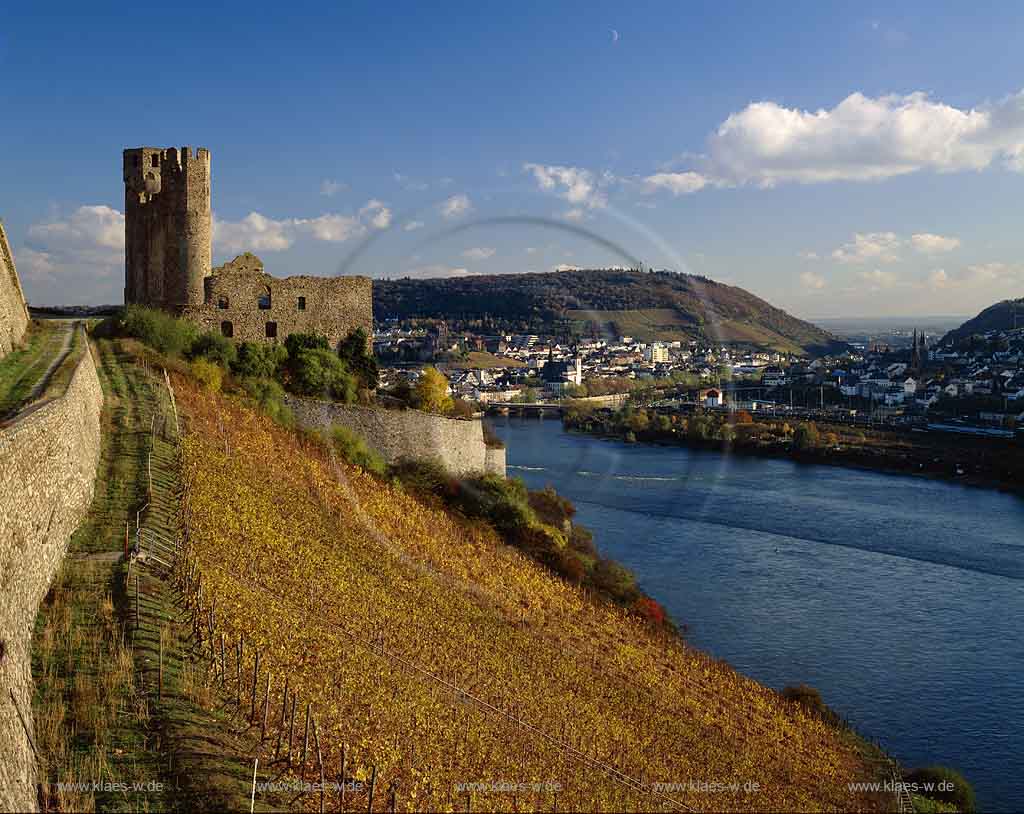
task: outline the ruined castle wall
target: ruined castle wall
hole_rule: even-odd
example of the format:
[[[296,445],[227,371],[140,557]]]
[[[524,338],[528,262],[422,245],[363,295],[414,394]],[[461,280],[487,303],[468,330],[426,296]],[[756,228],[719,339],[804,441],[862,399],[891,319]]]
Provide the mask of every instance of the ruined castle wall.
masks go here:
[[[451,419],[414,410],[391,410],[380,408],[340,404],[327,401],[287,396],[285,400],[294,413],[299,424],[311,428],[328,428],[332,425],[342,425],[359,434],[391,464],[403,458],[438,460],[452,475],[461,476],[484,472],[506,475],[504,449],[489,449],[484,442],[482,423],[479,419]]]
[[[21,342],[29,322],[29,315],[21,286],[16,270],[13,257],[2,223],[0,223],[0,359],[6,355]]]
[[[205,280],[204,306],[188,310],[185,316],[198,322],[203,329],[230,336],[237,341],[284,341],[290,333],[313,333],[325,336],[334,348],[354,329],[363,328],[368,338],[372,337],[372,284],[370,278],[354,276],[332,277],[297,276],[280,278],[264,273],[261,260],[250,254],[245,254],[218,268]]]
[[[0,637],[0,766],[0,811],[34,811],[37,807],[37,769],[26,727],[35,741],[32,716],[31,635],[38,608],[66,551],[68,539],[87,513],[93,496],[94,480],[100,453],[100,414],[103,398],[93,356],[85,352],[63,396],[27,410],[0,431]]]

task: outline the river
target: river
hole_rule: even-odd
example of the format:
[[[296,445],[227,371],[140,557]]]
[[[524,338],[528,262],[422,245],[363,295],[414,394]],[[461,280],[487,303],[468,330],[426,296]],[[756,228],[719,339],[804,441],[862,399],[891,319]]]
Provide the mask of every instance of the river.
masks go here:
[[[506,444],[510,476],[521,476],[532,489],[550,484],[577,504],[577,520],[593,530],[600,551],[633,569],[643,589],[663,604],[677,622],[688,625],[687,640],[768,686],[809,683],[861,733],[879,742],[906,766],[941,764],[957,768],[973,783],[982,811],[1024,811],[1024,590],[1024,499],[936,480],[764,458],[610,441],[564,431],[557,420],[499,418],[489,421]]]

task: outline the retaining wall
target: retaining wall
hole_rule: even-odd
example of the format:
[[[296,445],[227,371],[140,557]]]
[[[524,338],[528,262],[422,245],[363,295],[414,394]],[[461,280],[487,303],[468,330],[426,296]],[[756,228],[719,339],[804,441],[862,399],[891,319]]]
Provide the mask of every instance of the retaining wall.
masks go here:
[[[35,739],[32,717],[31,635],[38,608],[66,552],[68,540],[90,508],[100,451],[100,415],[103,397],[91,350],[85,351],[63,396],[28,409],[0,431],[0,693],[0,811],[33,811],[37,809],[37,768],[29,738]]]
[[[327,401],[289,396],[285,398],[300,425],[312,428],[324,428],[334,424],[346,426],[359,434],[391,464],[402,458],[434,459],[443,464],[451,474],[461,476],[473,473],[490,472],[505,476],[505,450],[488,448],[484,441],[482,422],[478,419],[453,419],[412,410],[395,410],[373,407],[345,405]]]

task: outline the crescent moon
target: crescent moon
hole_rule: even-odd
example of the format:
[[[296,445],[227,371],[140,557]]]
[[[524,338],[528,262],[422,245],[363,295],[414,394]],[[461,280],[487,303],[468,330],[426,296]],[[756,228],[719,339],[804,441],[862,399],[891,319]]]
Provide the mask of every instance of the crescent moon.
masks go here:
[[[618,30],[612,28],[610,31],[612,38],[612,43],[618,43],[620,36]]]

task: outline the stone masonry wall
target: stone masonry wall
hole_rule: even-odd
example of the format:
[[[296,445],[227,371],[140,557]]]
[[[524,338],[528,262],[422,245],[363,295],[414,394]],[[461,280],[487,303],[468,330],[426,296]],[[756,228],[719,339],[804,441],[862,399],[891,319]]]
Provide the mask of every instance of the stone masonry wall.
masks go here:
[[[265,342],[272,341],[283,342],[290,333],[315,333],[326,337],[334,349],[354,328],[363,328],[370,342],[372,335],[372,284],[370,278],[358,276],[329,277],[297,276],[279,278],[264,272],[262,260],[250,253],[246,253],[215,269],[205,281],[204,305],[189,309],[185,316],[199,323],[203,329],[230,336],[237,341]]]
[[[504,449],[489,449],[484,442],[482,423],[479,419],[450,419],[413,410],[389,410],[380,408],[337,404],[333,402],[289,396],[285,399],[301,425],[312,428],[326,428],[333,424],[343,425],[358,433],[390,463],[395,463],[401,458],[434,459],[440,462],[454,475],[461,476],[473,473],[490,472],[506,476]]]
[[[9,353],[13,348],[21,342],[29,321],[29,315],[9,244],[2,223],[0,223],[0,359]]]
[[[100,415],[103,397],[92,352],[84,353],[64,396],[27,410],[0,431],[0,693],[0,811],[34,811],[37,807],[37,768],[25,727],[35,735],[32,717],[31,635],[38,608],[66,551],[68,539],[88,511],[93,495],[94,481],[100,453]]]

